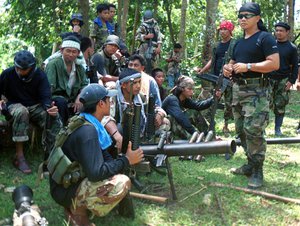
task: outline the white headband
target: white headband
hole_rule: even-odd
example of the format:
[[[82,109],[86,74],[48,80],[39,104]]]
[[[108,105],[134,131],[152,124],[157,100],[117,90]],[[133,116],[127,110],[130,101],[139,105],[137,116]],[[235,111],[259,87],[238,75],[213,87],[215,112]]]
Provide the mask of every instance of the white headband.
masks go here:
[[[67,40],[63,41],[63,42],[61,46],[61,48],[75,48],[79,50],[80,52],[80,44],[78,42],[70,40]]]

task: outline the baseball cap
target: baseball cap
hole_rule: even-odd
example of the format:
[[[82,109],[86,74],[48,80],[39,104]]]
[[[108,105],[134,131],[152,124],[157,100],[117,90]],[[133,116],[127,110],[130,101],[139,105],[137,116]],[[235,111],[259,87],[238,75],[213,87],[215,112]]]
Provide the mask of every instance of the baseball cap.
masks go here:
[[[97,103],[105,97],[112,97],[117,95],[117,90],[109,90],[107,89],[103,86],[99,84],[93,83],[94,84],[90,84],[82,89],[81,94],[80,92],[79,99],[81,103],[82,103],[84,107],[91,106]]]

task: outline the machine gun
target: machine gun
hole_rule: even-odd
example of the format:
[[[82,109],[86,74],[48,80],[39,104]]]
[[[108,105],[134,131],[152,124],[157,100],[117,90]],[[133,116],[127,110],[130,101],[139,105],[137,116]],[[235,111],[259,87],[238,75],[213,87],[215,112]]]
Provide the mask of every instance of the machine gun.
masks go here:
[[[46,219],[40,216],[40,211],[37,205],[34,205],[33,202],[32,197],[33,199],[33,193],[31,188],[25,185],[23,185],[18,187],[13,191],[12,198],[15,204],[15,210],[13,216],[13,225],[16,226],[44,226],[48,225],[48,223]]]

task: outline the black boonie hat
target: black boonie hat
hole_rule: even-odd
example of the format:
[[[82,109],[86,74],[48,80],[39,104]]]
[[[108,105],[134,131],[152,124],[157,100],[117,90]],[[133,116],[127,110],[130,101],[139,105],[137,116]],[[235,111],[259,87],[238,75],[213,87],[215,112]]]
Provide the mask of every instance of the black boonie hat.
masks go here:
[[[32,53],[26,50],[22,50],[18,52],[17,52],[14,58],[14,65],[19,68],[22,69],[26,69],[32,67],[36,64],[36,60]]]

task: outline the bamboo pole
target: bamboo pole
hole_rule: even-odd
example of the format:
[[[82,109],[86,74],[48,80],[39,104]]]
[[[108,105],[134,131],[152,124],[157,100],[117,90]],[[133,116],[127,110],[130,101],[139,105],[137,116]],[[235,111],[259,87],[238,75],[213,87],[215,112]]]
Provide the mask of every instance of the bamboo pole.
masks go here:
[[[228,188],[230,188],[236,190],[243,191],[246,193],[257,195],[261,196],[268,199],[273,199],[279,201],[281,201],[287,203],[294,203],[300,205],[300,199],[296,199],[287,197],[281,196],[266,192],[262,191],[254,190],[246,188],[230,185],[219,183],[213,182],[208,185],[215,187]]]
[[[164,197],[150,195],[133,192],[130,192],[130,196],[135,197],[133,198],[138,198],[147,200],[156,202],[165,204],[166,202],[167,204],[168,198]]]

